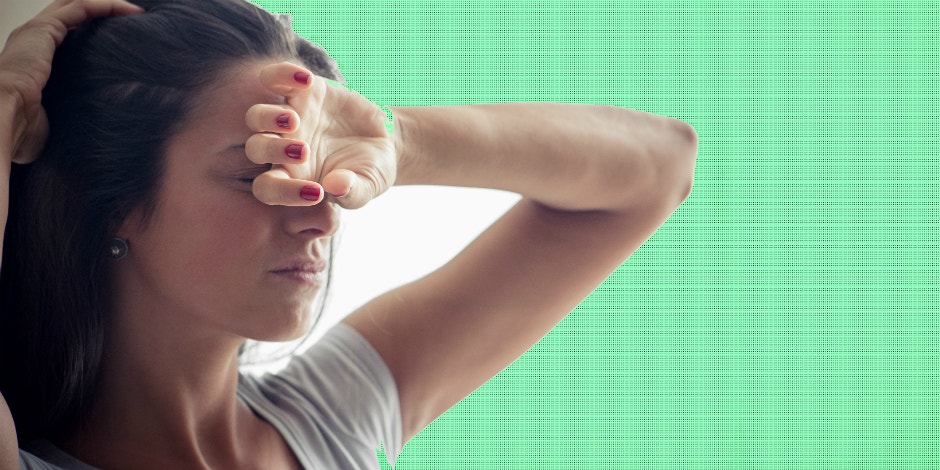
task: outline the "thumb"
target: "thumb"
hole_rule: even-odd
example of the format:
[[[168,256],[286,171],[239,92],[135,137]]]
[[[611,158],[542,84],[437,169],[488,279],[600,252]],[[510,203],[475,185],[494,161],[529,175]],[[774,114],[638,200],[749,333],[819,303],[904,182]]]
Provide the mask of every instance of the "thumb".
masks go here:
[[[354,209],[361,208],[371,200],[379,195],[376,192],[375,185],[370,182],[368,178],[361,176],[351,170],[343,169],[337,169],[327,174],[322,180],[321,185],[332,198],[333,202],[347,209]]]

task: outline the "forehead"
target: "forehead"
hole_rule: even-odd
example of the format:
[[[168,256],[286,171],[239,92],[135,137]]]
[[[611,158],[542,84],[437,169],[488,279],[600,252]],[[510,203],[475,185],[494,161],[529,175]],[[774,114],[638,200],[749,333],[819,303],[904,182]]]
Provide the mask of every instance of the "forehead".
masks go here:
[[[263,88],[260,81],[260,73],[264,67],[273,63],[265,61],[267,62],[255,62],[239,63],[224,69],[219,75],[214,86],[210,86],[203,95],[211,105],[215,101],[233,102],[235,98],[245,98],[257,102],[261,100],[283,102],[283,97]],[[221,100],[214,100],[209,98],[228,98]]]
[[[261,70],[269,62],[251,62],[232,66],[223,70],[214,84],[197,96],[195,105],[189,118],[189,125],[185,127],[183,134],[194,132],[200,134],[203,142],[215,144],[214,136],[227,140],[246,138],[252,133],[245,123],[245,114],[250,107],[256,104],[286,104],[286,98],[262,87],[259,77]]]

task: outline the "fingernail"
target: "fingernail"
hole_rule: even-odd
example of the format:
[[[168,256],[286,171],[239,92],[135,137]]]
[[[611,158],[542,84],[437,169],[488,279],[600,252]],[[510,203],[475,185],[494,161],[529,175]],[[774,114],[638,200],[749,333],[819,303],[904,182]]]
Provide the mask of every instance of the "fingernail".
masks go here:
[[[304,199],[312,201],[317,201],[320,197],[320,188],[313,186],[304,186],[300,191],[300,196]]]
[[[309,74],[305,72],[298,72],[294,74],[294,79],[298,82],[305,85],[309,84],[310,78],[310,74]]]
[[[286,147],[285,152],[288,157],[295,159],[301,159],[303,146],[295,144],[291,144]]]
[[[279,116],[278,115],[277,122],[278,127],[286,129],[290,127],[290,115],[288,114],[284,114]]]

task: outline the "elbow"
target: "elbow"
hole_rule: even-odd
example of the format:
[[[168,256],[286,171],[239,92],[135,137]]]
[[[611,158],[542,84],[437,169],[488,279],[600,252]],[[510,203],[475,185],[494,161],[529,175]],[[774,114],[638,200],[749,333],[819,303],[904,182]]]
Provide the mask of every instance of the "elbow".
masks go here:
[[[606,164],[596,166],[591,174],[594,178],[588,186],[594,188],[611,188],[603,192],[594,190],[594,197],[603,198],[598,204],[606,203],[609,209],[635,211],[640,208],[658,213],[664,211],[670,215],[691,195],[698,147],[698,134],[692,126],[684,121],[661,116],[648,115],[644,122],[633,132],[624,133],[630,140],[610,154],[611,158],[598,160]]]
[[[667,117],[658,139],[649,142],[646,152],[644,184],[639,187],[644,188],[634,195],[633,202],[648,207],[671,214],[689,197],[692,191],[698,143],[697,132],[690,124]]]
[[[694,180],[694,176],[698,147],[698,135],[695,129],[688,123],[678,120],[673,120],[675,144],[671,156],[667,157],[673,167],[671,173],[679,198],[679,205],[691,195]]]

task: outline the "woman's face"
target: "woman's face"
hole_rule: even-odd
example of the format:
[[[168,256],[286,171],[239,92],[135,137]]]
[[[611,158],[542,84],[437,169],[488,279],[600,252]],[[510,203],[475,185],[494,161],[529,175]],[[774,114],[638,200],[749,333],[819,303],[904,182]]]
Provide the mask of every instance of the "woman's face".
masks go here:
[[[261,87],[258,76],[263,63],[249,63],[229,69],[215,88],[203,95],[183,131],[169,139],[157,207],[148,224],[139,223],[140,217],[128,217],[119,233],[131,247],[126,258],[115,263],[119,315],[156,315],[173,322],[175,327],[201,332],[217,331],[259,340],[285,340],[304,334],[309,326],[313,301],[325,281],[330,237],[338,226],[338,211],[332,203],[323,202],[313,207],[267,206],[252,195],[251,179],[268,168],[249,162],[243,145],[252,133],[243,119],[248,108],[256,103],[283,104],[285,99]]]

